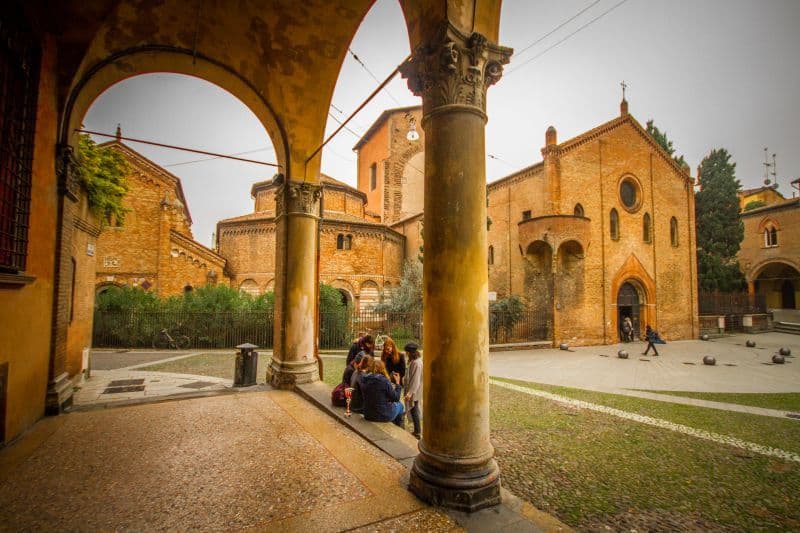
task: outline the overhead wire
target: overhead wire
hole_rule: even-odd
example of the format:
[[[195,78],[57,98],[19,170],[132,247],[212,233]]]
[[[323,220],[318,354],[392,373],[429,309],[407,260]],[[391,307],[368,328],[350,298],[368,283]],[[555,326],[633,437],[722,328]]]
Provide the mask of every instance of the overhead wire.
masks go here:
[[[518,51],[515,51],[514,55],[517,59],[528,50],[548,37],[596,5],[603,0],[595,0],[595,1],[572,16],[525,47]]]
[[[179,166],[201,162],[209,161],[219,159],[223,156],[215,156],[206,158],[192,160],[169,164],[164,165],[160,165],[165,168]],[[274,151],[274,147],[270,147],[272,146],[258,149],[229,154],[230,156],[234,156],[245,155],[265,151]]]
[[[566,41],[584,29],[601,19],[627,2],[629,0],[621,0],[621,1],[594,18],[566,36],[537,54],[523,62],[515,66],[515,68],[509,70],[505,75],[509,75],[519,70],[526,65],[539,58]]]
[[[354,53],[352,49],[348,47],[348,51],[353,58],[373,79],[380,84],[381,82],[370,70],[362,60]],[[387,89],[384,86],[383,90],[398,106],[402,105],[400,101]]]

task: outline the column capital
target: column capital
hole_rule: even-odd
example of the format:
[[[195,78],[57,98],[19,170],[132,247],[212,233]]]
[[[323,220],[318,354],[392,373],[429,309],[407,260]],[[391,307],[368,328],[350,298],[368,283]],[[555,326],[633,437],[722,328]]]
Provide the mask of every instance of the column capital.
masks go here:
[[[408,80],[408,86],[412,93],[423,98],[423,109],[425,117],[439,108],[446,106],[466,107],[478,112],[485,118],[487,89],[501,78],[504,65],[508,63],[513,50],[490,42],[484,35],[475,32],[469,35],[464,34],[448,22],[444,24],[431,41],[419,45],[414,51],[410,60],[401,67],[401,75]]]
[[[279,175],[277,178],[280,184],[276,192],[276,218],[283,216],[305,216],[315,218],[320,218],[320,201],[322,194],[322,185],[314,183],[288,181],[284,177]]]

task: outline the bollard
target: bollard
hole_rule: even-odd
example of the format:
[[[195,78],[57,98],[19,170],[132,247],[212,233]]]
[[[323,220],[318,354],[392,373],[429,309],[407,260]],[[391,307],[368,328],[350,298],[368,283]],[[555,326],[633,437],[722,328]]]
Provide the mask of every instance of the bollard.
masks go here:
[[[258,352],[253,351],[259,346],[249,343],[246,343],[236,346],[239,351],[236,356],[234,379],[233,387],[244,387],[251,386],[256,384]]]

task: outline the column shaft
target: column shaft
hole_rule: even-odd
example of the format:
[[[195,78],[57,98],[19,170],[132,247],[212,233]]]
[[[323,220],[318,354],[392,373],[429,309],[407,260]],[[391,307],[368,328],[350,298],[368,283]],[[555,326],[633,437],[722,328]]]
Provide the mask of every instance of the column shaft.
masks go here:
[[[296,384],[320,379],[317,363],[316,337],[317,333],[317,294],[318,288],[317,253],[319,222],[319,201],[322,188],[316,184],[283,181],[276,191],[276,270],[273,356],[268,371],[268,380],[274,387],[291,388]]]

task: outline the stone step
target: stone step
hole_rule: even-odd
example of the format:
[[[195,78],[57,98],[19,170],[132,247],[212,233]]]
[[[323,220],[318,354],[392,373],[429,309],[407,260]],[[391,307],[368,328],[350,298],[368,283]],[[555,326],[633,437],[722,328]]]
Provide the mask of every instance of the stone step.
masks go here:
[[[552,341],[529,341],[531,342],[516,343],[490,344],[489,349],[490,352],[507,351],[521,350],[540,349],[552,348],[553,344]]]
[[[778,332],[794,334],[800,335],[800,324],[796,323],[788,322],[776,322],[774,325],[774,331]]]

